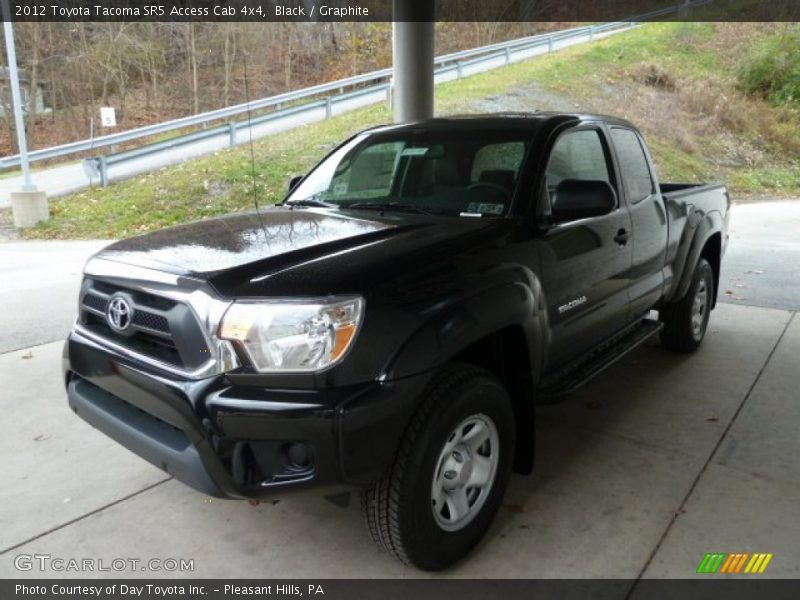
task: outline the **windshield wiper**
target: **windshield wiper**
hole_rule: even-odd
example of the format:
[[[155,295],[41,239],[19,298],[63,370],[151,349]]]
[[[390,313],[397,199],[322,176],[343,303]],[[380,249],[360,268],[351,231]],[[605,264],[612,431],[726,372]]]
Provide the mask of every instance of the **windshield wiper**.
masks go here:
[[[339,208],[338,205],[320,200],[318,200],[311,198],[306,198],[308,199],[297,200],[289,202],[285,202],[284,205],[290,207],[307,207],[330,208]]]
[[[354,209],[362,209],[387,211],[410,212],[432,216],[436,216],[431,211],[415,205],[411,204],[392,202],[388,203],[366,202],[361,202],[343,206],[343,208]]]

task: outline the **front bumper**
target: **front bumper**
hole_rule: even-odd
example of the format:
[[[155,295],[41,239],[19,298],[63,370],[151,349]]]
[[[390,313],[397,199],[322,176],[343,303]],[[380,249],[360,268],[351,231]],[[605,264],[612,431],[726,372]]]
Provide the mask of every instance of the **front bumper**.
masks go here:
[[[317,389],[269,389],[232,384],[224,375],[198,380],[184,380],[139,363],[73,331],[65,344],[63,366],[70,407],[88,423],[175,478],[210,496],[263,499],[307,489],[329,494],[370,485],[385,473],[430,376],[426,374],[392,382],[371,382],[345,388]]]

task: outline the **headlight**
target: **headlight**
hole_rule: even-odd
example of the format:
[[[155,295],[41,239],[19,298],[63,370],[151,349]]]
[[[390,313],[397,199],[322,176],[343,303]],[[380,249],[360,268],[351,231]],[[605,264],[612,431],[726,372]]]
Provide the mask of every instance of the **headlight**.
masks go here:
[[[353,342],[361,321],[364,301],[360,297],[329,302],[312,303],[285,301],[279,302],[236,302],[228,309],[222,320],[219,331],[220,338],[239,342],[258,372],[314,372],[333,365],[342,359]]]

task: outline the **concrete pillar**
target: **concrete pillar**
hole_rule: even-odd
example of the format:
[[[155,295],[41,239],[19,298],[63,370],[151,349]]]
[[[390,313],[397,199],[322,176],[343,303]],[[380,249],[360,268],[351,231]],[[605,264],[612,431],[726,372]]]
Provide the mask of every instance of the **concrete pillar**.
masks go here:
[[[18,228],[25,228],[32,227],[38,223],[49,219],[49,208],[46,193],[42,191],[17,191],[10,194],[13,216],[14,226]]]
[[[394,63],[393,84],[393,109],[395,122],[410,122],[433,117],[434,97],[434,34],[435,4],[434,0],[426,0],[419,2],[409,2],[405,0],[394,0],[393,21],[393,59]]]
[[[31,179],[27,148],[27,143],[22,112],[23,108],[19,83],[14,35],[10,7],[8,0],[0,0],[8,65],[9,82],[12,94],[12,102],[23,180],[20,192],[11,192],[11,200],[14,225],[18,227],[31,227],[40,221],[45,221],[49,219],[49,209],[45,192],[38,191]]]

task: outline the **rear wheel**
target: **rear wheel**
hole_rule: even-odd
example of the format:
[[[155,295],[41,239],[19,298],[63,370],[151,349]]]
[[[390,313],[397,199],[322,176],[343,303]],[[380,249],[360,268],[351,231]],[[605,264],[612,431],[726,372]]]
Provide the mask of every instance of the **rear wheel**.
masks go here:
[[[514,436],[514,416],[509,398],[501,383],[485,370],[466,365],[452,365],[445,368],[432,385],[407,431],[390,472],[361,498],[371,536],[382,547],[405,563],[426,570],[438,570],[446,567],[468,554],[481,540],[499,508],[511,471]]]
[[[714,282],[713,269],[705,259],[701,258],[697,265],[687,294],[680,301],[664,306],[660,311],[659,319],[665,324],[661,334],[661,339],[664,346],[672,351],[686,353],[696,350],[701,343],[705,335],[713,302]]]

